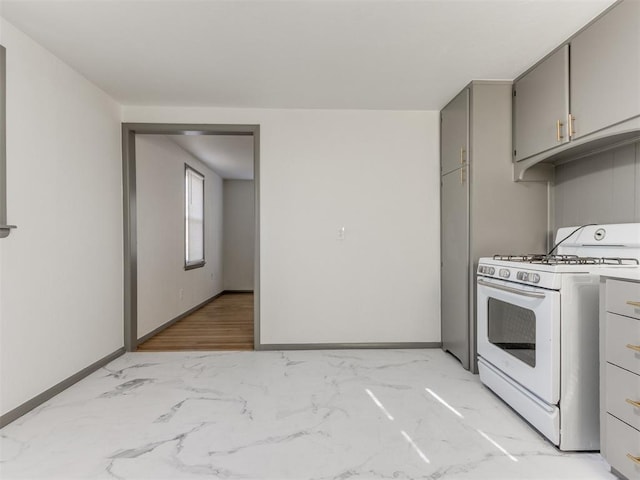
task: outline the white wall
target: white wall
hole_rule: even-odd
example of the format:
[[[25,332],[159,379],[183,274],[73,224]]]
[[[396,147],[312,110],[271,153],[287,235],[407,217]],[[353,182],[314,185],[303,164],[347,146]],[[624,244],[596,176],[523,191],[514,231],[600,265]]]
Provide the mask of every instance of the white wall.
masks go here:
[[[223,239],[222,235],[223,197],[222,181],[220,177],[173,142],[163,136],[151,135],[136,135],[136,182],[138,253],[138,339],[223,290],[222,261]],[[185,163],[205,176],[205,266],[201,268],[184,270],[184,173]]]
[[[231,180],[224,180],[224,219],[223,223],[224,247],[223,256],[224,290],[254,290],[254,284],[255,222],[254,211],[254,180]]]
[[[0,18],[0,42],[7,48],[7,141],[8,219],[19,226],[9,237],[0,241],[0,413],[4,414],[71,375],[123,346],[122,206],[120,108],[113,100],[66,65]]]
[[[151,107],[123,107],[124,122],[206,123],[248,123],[261,125],[260,194],[261,344],[349,342],[440,342],[439,276],[439,112],[261,110],[235,109]],[[337,240],[338,228],[345,226],[346,240]]]

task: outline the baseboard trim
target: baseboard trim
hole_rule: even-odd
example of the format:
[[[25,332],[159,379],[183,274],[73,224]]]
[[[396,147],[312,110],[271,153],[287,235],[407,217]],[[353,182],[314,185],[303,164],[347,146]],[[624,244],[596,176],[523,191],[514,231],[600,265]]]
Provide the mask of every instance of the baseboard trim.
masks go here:
[[[442,342],[373,342],[371,343],[315,343],[293,344],[265,344],[255,345],[255,350],[326,350],[349,349],[422,349],[441,348]]]
[[[610,472],[618,478],[623,480],[627,478],[626,476],[613,467],[610,467]]]
[[[226,291],[223,291],[207,299],[194,307],[172,319],[163,324],[144,336],[137,340],[136,347],[143,343],[147,340],[181,320],[226,293]]]
[[[254,293],[254,290],[225,290],[221,293],[224,294],[241,294]]]
[[[90,365],[50,388],[0,417],[0,428],[2,428],[49,400],[55,396],[89,375],[125,353],[125,348],[122,347]]]

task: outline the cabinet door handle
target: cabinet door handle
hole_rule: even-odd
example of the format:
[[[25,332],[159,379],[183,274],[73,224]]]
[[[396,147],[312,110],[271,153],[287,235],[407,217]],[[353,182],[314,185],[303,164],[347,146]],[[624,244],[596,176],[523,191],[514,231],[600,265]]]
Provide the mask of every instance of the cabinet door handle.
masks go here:
[[[556,126],[557,134],[557,141],[560,142],[561,142],[564,137],[562,134],[562,130],[563,124],[561,121],[562,120],[557,120]]]
[[[633,399],[626,398],[625,401],[629,404],[636,408],[640,408],[640,402],[632,400]]]
[[[639,465],[640,465],[640,457],[634,456],[631,454],[629,453],[628,452],[626,456],[635,463]]]
[[[466,151],[467,150],[463,147],[461,147],[460,152],[460,163],[461,165],[465,163]]]
[[[627,301],[626,303],[631,306],[638,308],[640,308],[640,302],[634,301]]]
[[[640,346],[637,345],[627,344],[626,347],[636,352],[640,352]]]
[[[569,138],[573,138],[576,132],[575,133],[574,124],[575,118],[573,115],[569,114],[568,119],[568,130]]]
[[[466,167],[462,167],[461,169],[460,167],[460,183],[463,184],[465,183],[466,177],[465,173]]]

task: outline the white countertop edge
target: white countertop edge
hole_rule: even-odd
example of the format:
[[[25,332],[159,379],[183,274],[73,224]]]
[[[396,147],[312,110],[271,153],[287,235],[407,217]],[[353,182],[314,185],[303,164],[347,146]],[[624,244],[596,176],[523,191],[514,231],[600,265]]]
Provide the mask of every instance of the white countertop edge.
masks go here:
[[[636,267],[631,267],[627,268],[623,267],[618,267],[614,268],[604,268],[598,269],[596,273],[602,277],[616,278],[621,279],[627,280],[640,281],[640,268]]]

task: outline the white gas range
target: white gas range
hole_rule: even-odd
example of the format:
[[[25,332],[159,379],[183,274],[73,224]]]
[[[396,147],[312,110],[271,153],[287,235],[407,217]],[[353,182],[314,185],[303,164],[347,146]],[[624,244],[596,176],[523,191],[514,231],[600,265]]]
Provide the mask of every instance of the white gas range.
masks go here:
[[[599,268],[640,268],[640,224],[613,224],[562,228],[558,230],[555,246],[548,255],[501,255],[480,259],[477,274],[477,298],[478,366],[481,381],[502,398],[561,450],[599,450],[599,379],[598,336]]]

